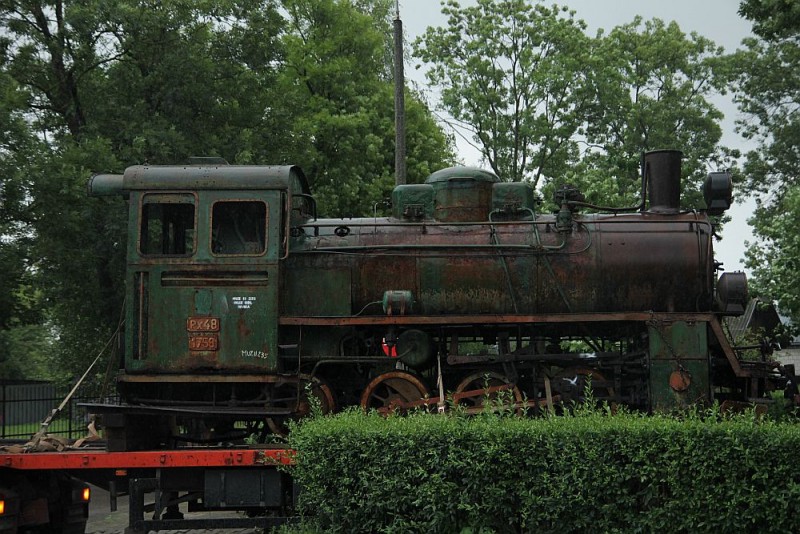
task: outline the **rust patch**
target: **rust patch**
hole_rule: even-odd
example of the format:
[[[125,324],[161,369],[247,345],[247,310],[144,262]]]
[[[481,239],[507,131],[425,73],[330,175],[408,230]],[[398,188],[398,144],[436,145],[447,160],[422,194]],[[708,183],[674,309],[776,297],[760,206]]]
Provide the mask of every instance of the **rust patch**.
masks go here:
[[[670,388],[674,391],[680,393],[688,390],[692,382],[690,373],[682,368],[678,370],[674,371],[670,374],[669,381]]]
[[[244,314],[240,314],[237,323],[237,330],[240,338],[245,338],[249,336],[252,332],[247,323],[245,319]]]

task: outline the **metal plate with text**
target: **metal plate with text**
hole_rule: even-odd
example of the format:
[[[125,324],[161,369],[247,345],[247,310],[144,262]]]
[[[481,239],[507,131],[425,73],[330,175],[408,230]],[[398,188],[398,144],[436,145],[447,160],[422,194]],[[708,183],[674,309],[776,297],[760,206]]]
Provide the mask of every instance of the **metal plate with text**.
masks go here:
[[[219,348],[219,342],[217,334],[211,334],[207,335],[189,335],[189,351],[217,351]]]
[[[220,329],[220,322],[219,318],[213,317],[189,317],[187,320],[187,332],[218,332]]]

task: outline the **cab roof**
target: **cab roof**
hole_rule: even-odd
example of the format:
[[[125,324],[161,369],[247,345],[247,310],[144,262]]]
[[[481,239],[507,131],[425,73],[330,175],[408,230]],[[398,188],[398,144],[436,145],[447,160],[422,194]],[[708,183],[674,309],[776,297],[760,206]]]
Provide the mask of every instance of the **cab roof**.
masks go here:
[[[88,186],[91,195],[98,196],[120,194],[124,195],[133,190],[279,190],[290,189],[293,179],[298,181],[302,190],[298,193],[310,194],[310,190],[307,180],[299,166],[250,166],[228,165],[175,165],[163,166],[135,165],[127,168],[123,175],[109,174],[96,174],[91,177]]]

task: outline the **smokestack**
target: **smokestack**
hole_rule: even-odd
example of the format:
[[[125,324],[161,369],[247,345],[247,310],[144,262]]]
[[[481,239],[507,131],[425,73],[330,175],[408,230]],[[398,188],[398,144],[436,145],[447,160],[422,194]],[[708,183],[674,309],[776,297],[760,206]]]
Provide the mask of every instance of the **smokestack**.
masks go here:
[[[396,16],[394,20],[394,73],[395,95],[395,122],[396,134],[395,144],[396,148],[395,157],[395,185],[406,185],[406,160],[405,127],[404,82],[403,37],[403,30],[399,7],[399,0],[396,0]]]
[[[649,211],[657,213],[677,213],[680,209],[681,169],[682,152],[675,150],[658,150],[645,153],[645,168],[649,201]]]

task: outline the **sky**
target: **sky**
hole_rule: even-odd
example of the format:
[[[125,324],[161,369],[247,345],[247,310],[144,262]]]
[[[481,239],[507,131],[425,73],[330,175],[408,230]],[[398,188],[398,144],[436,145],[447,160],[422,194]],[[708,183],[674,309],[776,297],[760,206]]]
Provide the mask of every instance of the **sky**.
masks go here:
[[[730,53],[740,46],[742,39],[751,35],[751,23],[737,15],[739,0],[544,0],[547,5],[554,3],[567,6],[576,12],[576,17],[584,20],[587,25],[587,34],[594,36],[601,27],[607,32],[615,26],[631,22],[637,14],[646,19],[658,18],[668,21],[675,20],[685,33],[695,32],[713,41]],[[753,240],[752,231],[747,222],[753,211],[754,202],[750,200],[743,203],[738,203],[728,212],[733,218],[725,227],[722,240],[715,243],[715,251],[718,261],[723,262],[725,271],[743,270],[745,241]],[[446,24],[446,19],[441,13],[439,0],[399,0],[401,17],[408,42],[423,34],[427,26],[440,26]],[[734,132],[734,124],[739,115],[729,96],[720,96],[712,101],[726,115],[722,123],[723,133],[722,144],[745,151],[754,148]],[[466,165],[480,165],[480,154],[456,136],[459,157]],[[415,69],[414,58],[406,58],[406,78],[425,87],[424,71]],[[476,0],[461,0],[461,6],[474,5]]]

